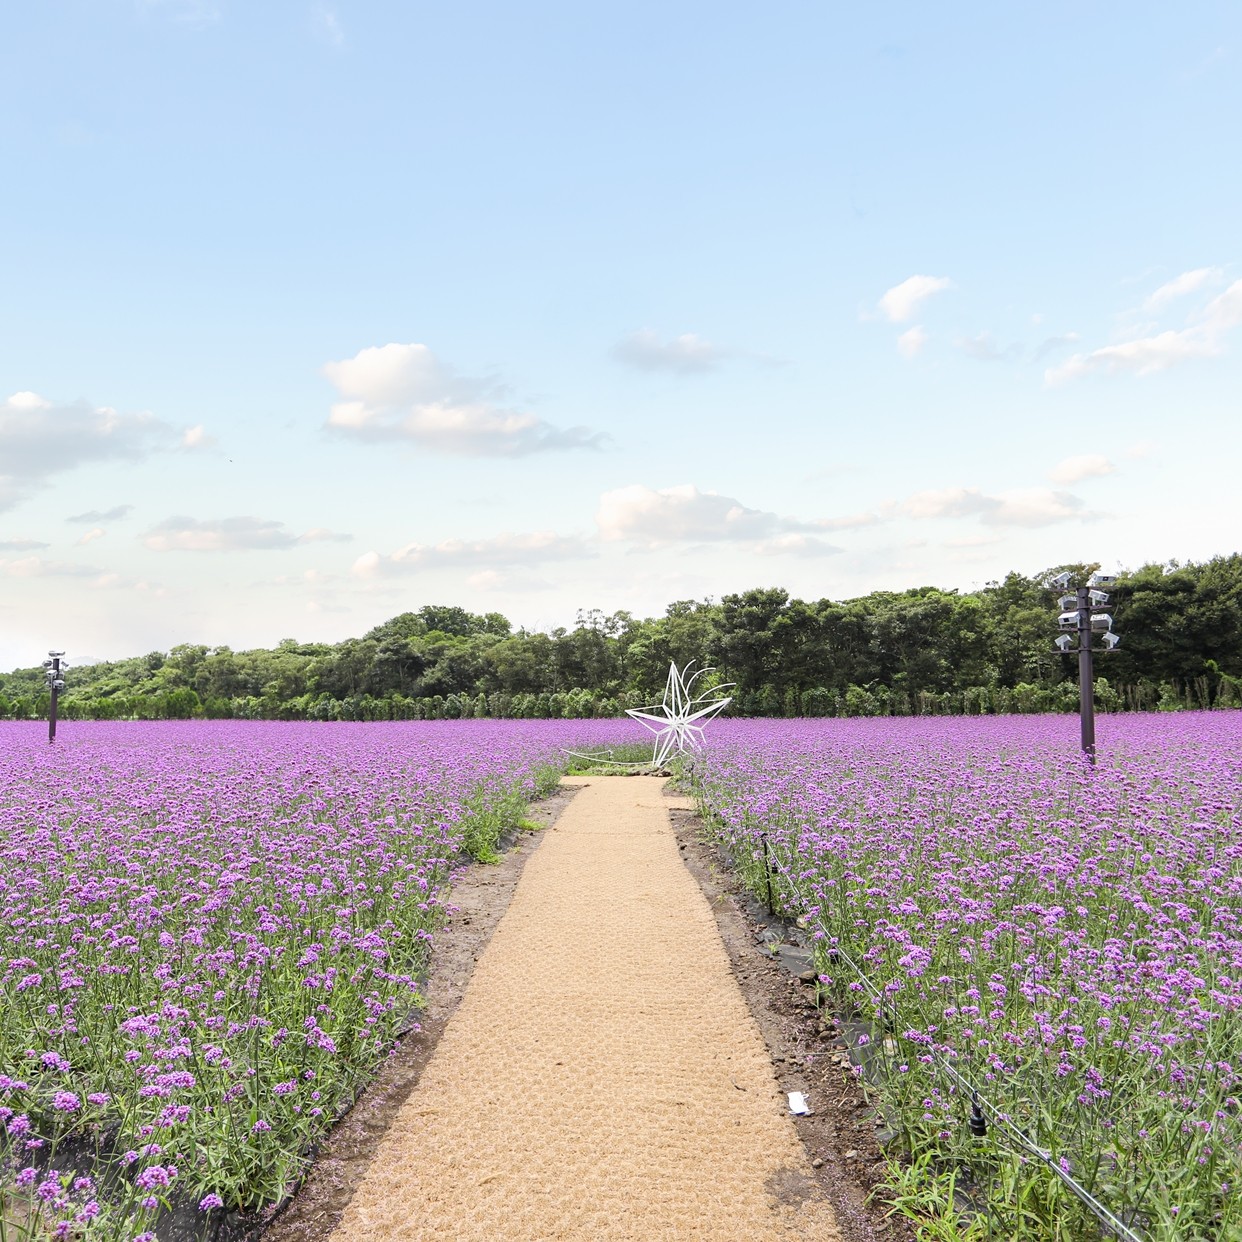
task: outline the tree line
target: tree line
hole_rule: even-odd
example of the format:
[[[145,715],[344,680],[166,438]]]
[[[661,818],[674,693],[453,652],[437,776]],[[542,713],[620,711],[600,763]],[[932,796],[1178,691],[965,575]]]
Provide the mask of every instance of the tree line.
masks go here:
[[[794,599],[782,588],[758,588],[712,600],[673,602],[662,616],[638,620],[628,612],[580,611],[574,627],[542,632],[515,629],[501,613],[475,614],[457,606],[427,605],[392,618],[362,636],[331,645],[285,639],[274,648],[242,651],[196,644],[71,669],[59,706],[64,719],[230,718],[304,720],[361,720],[607,716],[660,699],[670,662],[714,665],[716,680],[735,682],[733,714],[775,716],[850,716],[1068,711],[1077,707],[1076,660],[1055,650],[1059,592],[1050,582],[1063,569],[1083,581],[1095,566],[1063,564],[1030,578],[1016,572],[971,593],[922,587],[840,601]],[[1120,576],[1109,603],[1122,645],[1097,663],[1096,700],[1099,711],[1242,707],[1242,553],[1198,563],[1152,564]],[[0,719],[46,716],[48,695],[40,667],[0,674]]]

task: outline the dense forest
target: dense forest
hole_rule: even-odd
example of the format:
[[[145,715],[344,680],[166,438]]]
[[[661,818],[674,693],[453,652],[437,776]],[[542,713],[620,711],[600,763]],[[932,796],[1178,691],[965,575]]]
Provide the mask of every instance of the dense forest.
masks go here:
[[[284,640],[275,648],[245,651],[195,645],[71,669],[59,708],[64,719],[218,718],[344,720],[603,716],[659,699],[670,660],[713,664],[718,680],[736,682],[732,712],[744,715],[972,714],[1074,710],[1078,662],[1056,651],[1058,592],[1049,583],[1064,568],[1083,581],[1094,566],[1056,566],[1033,578],[1014,573],[970,594],[924,587],[842,601],[794,599],[780,588],[754,589],[715,600],[674,602],[661,617],[639,620],[627,613],[581,612],[574,627],[545,633],[515,630],[501,614],[475,615],[459,607],[430,605],[401,614],[357,638],[330,645]],[[1242,707],[1242,553],[1197,564],[1150,565],[1120,577],[1109,601],[1121,646],[1097,662],[1096,701],[1100,711]],[[0,718],[35,718],[47,713],[48,699],[42,669],[0,674]]]

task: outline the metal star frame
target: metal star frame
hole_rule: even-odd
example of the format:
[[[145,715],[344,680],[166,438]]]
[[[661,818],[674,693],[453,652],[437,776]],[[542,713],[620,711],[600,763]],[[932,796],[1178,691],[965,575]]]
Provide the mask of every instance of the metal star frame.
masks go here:
[[[661,767],[671,754],[701,748],[705,724],[731,703],[731,696],[717,697],[724,690],[732,688],[735,683],[727,683],[694,693],[695,681],[714,670],[706,667],[689,676],[695,661],[691,661],[680,671],[675,662],[671,663],[663,699],[660,704],[638,709],[627,709],[626,714],[637,720],[656,735],[655,753],[652,762],[653,767]]]

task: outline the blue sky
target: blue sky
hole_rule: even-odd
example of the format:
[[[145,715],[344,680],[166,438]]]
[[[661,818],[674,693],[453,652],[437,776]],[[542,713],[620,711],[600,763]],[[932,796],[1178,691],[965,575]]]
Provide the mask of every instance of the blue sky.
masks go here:
[[[673,600],[778,584],[808,599],[927,584],[968,589],[1004,574],[1082,558],[1121,567],[1237,551],[1241,526],[1242,182],[1242,10],[1235,3],[1014,5],[306,3],[301,0],[45,0],[0,18],[0,487],[0,668],[37,663],[49,646],[106,658],[188,641],[244,647],[289,638],[337,640],[423,602],[455,602],[540,627],[571,623],[579,607],[654,613]]]

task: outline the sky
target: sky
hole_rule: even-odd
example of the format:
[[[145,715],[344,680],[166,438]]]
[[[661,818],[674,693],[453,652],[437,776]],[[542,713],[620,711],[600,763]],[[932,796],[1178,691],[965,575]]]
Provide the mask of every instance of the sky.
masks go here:
[[[341,639],[429,602],[500,612],[530,629],[572,625],[580,608],[658,616],[670,602],[774,585],[811,600],[928,585],[964,590],[1072,560],[1115,569],[1234,553],[1242,542],[1242,157],[1242,8],[1235,3],[848,4],[816,0],[516,4],[270,0],[47,0],[5,7],[0,27],[0,669],[37,664],[52,647],[81,659],[117,658],[186,642],[243,647]]]

